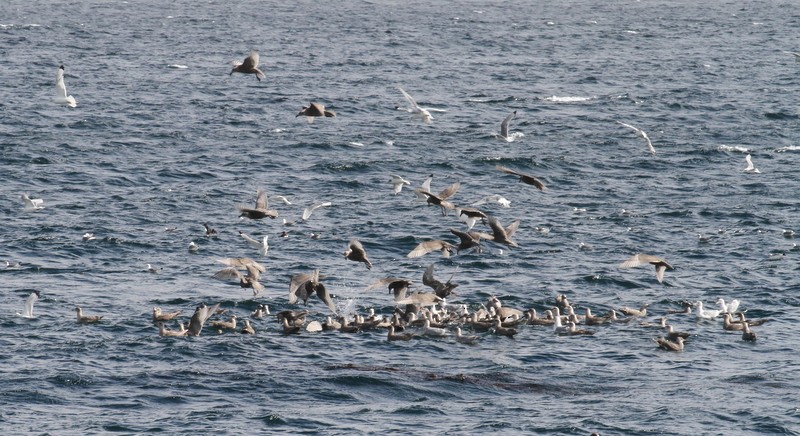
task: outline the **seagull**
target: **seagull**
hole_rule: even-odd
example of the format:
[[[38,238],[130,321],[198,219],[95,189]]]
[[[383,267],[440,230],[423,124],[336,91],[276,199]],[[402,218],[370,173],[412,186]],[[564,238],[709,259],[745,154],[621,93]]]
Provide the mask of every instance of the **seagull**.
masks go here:
[[[448,258],[456,247],[454,245],[442,240],[431,240],[427,241],[424,241],[418,244],[412,251],[407,254],[407,258],[417,258],[434,251],[440,251],[443,257]]]
[[[247,271],[246,275],[241,273],[236,267],[232,266],[223,269],[214,274],[212,277],[221,280],[238,279],[241,288],[252,288],[254,297],[264,290],[263,286],[259,281],[261,272],[263,272],[263,266],[253,263],[252,264],[243,265]]]
[[[750,326],[746,323],[743,324],[743,328],[742,339],[745,341],[749,341],[751,342],[756,341],[757,337],[755,332],[750,331]]]
[[[33,318],[33,308],[34,304],[40,297],[40,292],[36,290],[33,290],[26,300],[23,312],[22,314],[18,313],[16,314],[23,317],[28,318]]]
[[[414,337],[414,333],[395,333],[395,326],[390,324],[387,337],[388,341],[408,341]]]
[[[280,201],[286,205],[292,205],[292,204],[285,196],[281,195],[273,195],[272,198]]]
[[[305,208],[303,212],[302,219],[303,221],[308,220],[313,212],[317,209],[324,207],[328,207],[332,206],[332,202],[323,202],[319,203],[316,203],[310,206]]]
[[[205,231],[205,236],[210,237],[214,237],[218,235],[218,234],[217,230],[211,227],[210,227],[208,223],[204,223]]]
[[[678,352],[684,350],[684,338],[679,336],[678,335],[675,342],[663,337],[659,338],[652,339],[658,344],[659,348],[663,349],[667,351],[673,351]]]
[[[411,185],[411,182],[396,174],[391,174],[389,183],[391,183],[393,187],[393,191],[395,195],[399,194],[401,192],[404,185]]]
[[[159,331],[159,336],[166,337],[178,337],[187,335],[188,331],[183,328],[183,324],[179,322],[180,330],[176,331],[167,329],[162,321],[158,323]]]
[[[495,168],[507,174],[515,175],[519,177],[519,181],[526,184],[533,185],[541,191],[545,191],[547,189],[543,182],[539,179],[533,176],[524,174],[503,166],[499,165]]]
[[[196,309],[195,312],[191,318],[187,334],[189,336],[199,336],[205,322],[216,312],[220,305],[220,303],[215,304],[214,306],[208,307],[205,303],[201,303]]]
[[[475,248],[475,252],[479,253],[482,252],[482,248],[480,244],[480,240],[483,239],[491,240],[495,238],[487,233],[471,231],[464,232],[451,228],[450,232],[459,237],[460,241],[459,245],[455,247],[457,253],[471,248]]]
[[[760,170],[756,168],[755,167],[752,161],[751,156],[750,154],[746,154],[745,158],[747,165],[747,166],[744,170],[745,172],[756,173],[760,173]]]
[[[268,201],[266,191],[258,189],[257,192],[257,196],[255,208],[249,208],[241,205],[237,206],[240,212],[240,217],[246,217],[250,219],[262,219],[266,217],[269,217],[273,219],[278,215],[277,211],[268,209]]]
[[[645,317],[647,314],[647,308],[650,304],[644,304],[638,309],[627,307],[620,308],[620,312],[628,316],[635,317]]]
[[[404,298],[395,300],[395,305],[408,305],[410,304],[420,306],[434,306],[438,304],[443,300],[434,293],[420,292],[416,292]]]
[[[511,120],[515,118],[517,112],[516,110],[510,114],[503,120],[501,124],[500,137],[507,142],[513,142],[513,137],[509,135],[509,124]]]
[[[417,202],[427,203],[428,196],[422,193],[425,192],[430,192],[431,190],[430,185],[433,178],[433,173],[424,180],[420,187],[414,190],[416,197]]]
[[[268,243],[268,235],[264,235],[261,241],[257,240],[253,238],[241,231],[239,231],[240,236],[242,236],[248,243],[248,244],[257,249],[258,249],[261,256],[266,256],[269,248]]]
[[[353,239],[349,242],[348,249],[344,253],[345,258],[351,260],[365,263],[367,269],[372,270],[372,264],[367,257],[366,253],[362,244],[357,239]]]
[[[96,239],[94,235],[91,233],[86,232],[82,237],[82,240],[85,242],[90,241]]]
[[[463,335],[460,327],[456,327],[455,332],[455,338],[458,343],[469,344],[474,344],[478,339],[478,335]]]
[[[656,152],[647,133],[640,129],[628,124],[618,121],[616,122],[620,124],[635,131],[636,134],[646,140],[649,149],[654,156]]]
[[[211,322],[211,326],[219,330],[235,330],[237,325],[237,321],[238,317],[236,315],[232,315],[229,321],[215,321]]]
[[[795,56],[795,60],[796,62],[800,62],[800,53],[796,52],[788,51],[783,51],[783,53],[790,54],[794,56]]]
[[[440,337],[448,336],[448,333],[446,329],[442,328],[431,327],[431,323],[429,319],[425,319],[423,327],[420,334],[427,336]]]
[[[487,203],[495,203],[499,204],[502,208],[510,208],[510,201],[504,197],[495,193],[494,195],[490,195],[483,198],[471,204],[472,206],[476,206],[481,205]]]
[[[432,122],[433,118],[430,113],[430,111],[442,112],[446,112],[446,110],[437,109],[429,108],[423,108],[419,106],[412,97],[401,88],[398,88],[404,96],[410,106],[409,108],[398,108],[398,109],[407,111],[415,116],[420,117],[424,122],[429,124]]]
[[[723,298],[719,298],[716,302],[720,307],[720,310],[724,313],[734,314],[737,311],[740,304],[739,300],[733,299],[727,305]]]
[[[253,335],[255,334],[255,329],[251,326],[250,321],[251,320],[246,319],[244,320],[245,324],[245,325],[239,333]]]
[[[82,308],[80,307],[76,307],[75,310],[77,314],[77,322],[83,324],[96,323],[100,322],[103,316],[91,316],[83,315]]]
[[[307,304],[307,300],[315,292],[319,299],[326,304],[333,314],[337,315],[337,309],[329,293],[323,284],[319,282],[319,270],[315,270],[310,273],[303,273],[293,276],[290,283],[289,296],[289,304],[295,304],[298,298],[303,300],[304,304]]]
[[[430,264],[426,269],[423,275],[422,282],[425,285],[433,289],[435,293],[439,298],[444,299],[452,293],[455,288],[460,285],[452,283],[452,280],[458,268],[453,273],[450,277],[447,282],[443,283],[435,279],[433,274],[434,268],[434,264]]]
[[[146,264],[147,268],[147,271],[150,273],[157,274],[160,269],[161,268],[157,268],[148,263]]]
[[[311,102],[308,107],[303,107],[301,111],[295,117],[305,116],[308,123],[313,123],[315,117],[334,117],[336,116],[335,112],[325,110],[325,108],[322,104]]]
[[[427,190],[423,190],[423,188],[419,188],[414,191],[426,196],[426,202],[429,204],[439,205],[442,211],[442,215],[446,215],[448,209],[455,209],[456,207],[454,204],[445,200],[455,194],[460,189],[460,182],[455,182],[444,189],[437,195],[432,194]]]
[[[33,199],[29,198],[28,194],[24,193],[19,197],[24,201],[25,205],[25,211],[37,211],[45,208],[43,199]]]
[[[56,96],[53,101],[58,104],[64,104],[70,107],[76,107],[77,103],[74,97],[70,95],[68,95],[64,81],[64,67],[62,64],[57,71],[56,78]]]
[[[696,318],[710,320],[715,318],[723,312],[720,310],[704,310],[702,301],[698,301],[695,303],[696,311]]]
[[[154,323],[161,321],[166,321],[171,320],[177,317],[182,311],[178,311],[170,313],[163,313],[160,307],[154,307],[152,314],[152,319]]]
[[[510,238],[515,233],[519,226],[521,220],[517,219],[508,226],[504,228],[500,222],[494,217],[489,217],[488,222],[492,232],[494,242],[504,244],[510,247],[518,247],[518,244]]]
[[[189,252],[195,253],[195,252],[199,251],[199,247],[194,241],[190,241],[188,248]]]
[[[259,55],[257,51],[252,51],[247,58],[246,57],[243,63],[237,60],[231,62],[233,67],[229,75],[230,76],[235,72],[247,74],[255,74],[259,82],[266,76],[258,67],[259,63]]]
[[[638,253],[619,265],[620,268],[630,268],[648,264],[654,265],[656,273],[656,277],[659,283],[663,283],[664,273],[666,269],[673,270],[674,268],[662,259],[656,256],[640,253]]]

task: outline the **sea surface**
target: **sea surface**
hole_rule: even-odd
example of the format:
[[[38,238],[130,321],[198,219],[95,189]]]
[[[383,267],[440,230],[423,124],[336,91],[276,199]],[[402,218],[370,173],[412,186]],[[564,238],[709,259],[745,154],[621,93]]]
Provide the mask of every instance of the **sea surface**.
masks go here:
[[[3,0],[0,9],[0,258],[20,266],[0,270],[0,432],[4,434],[270,434],[358,434],[733,435],[800,434],[800,219],[800,109],[800,65],[788,51],[799,51],[800,11],[793,1],[452,1],[37,1]],[[388,342],[384,330],[283,335],[274,313],[305,306],[288,304],[288,283],[292,275],[319,269],[341,312],[392,314],[394,300],[385,288],[363,292],[371,282],[388,276],[410,278],[422,291],[421,274],[431,263],[442,282],[451,276],[459,286],[447,302],[477,310],[494,294],[507,306],[544,312],[564,293],[580,313],[588,306],[596,313],[650,303],[647,316],[628,323],[594,327],[594,336],[556,336],[550,327],[521,326],[515,339],[483,333],[477,345],[461,345],[451,338]],[[457,240],[448,229],[465,227],[453,214],[416,201],[413,191],[432,173],[434,193],[460,180],[453,202],[464,206],[496,193],[509,199],[510,209],[491,203],[479,206],[506,225],[520,218],[516,249],[484,241],[484,252],[406,258],[418,243],[431,239]],[[676,329],[692,333],[683,352],[664,352],[652,341],[663,331],[645,326],[686,302],[703,301],[708,309],[720,298],[740,300],[748,318],[769,318],[753,344],[722,328],[721,321],[699,321],[692,315],[667,315]],[[218,334],[207,325],[199,338],[160,338],[150,316],[154,305],[189,318],[199,303],[216,304],[244,320],[261,303],[269,303],[273,316],[253,321],[257,335]],[[222,267],[216,258],[252,256],[267,267],[262,295],[210,277]],[[290,205],[271,199],[277,220],[240,220],[236,205],[253,205],[257,189],[288,197]],[[661,256],[674,267],[660,284],[650,266],[622,270],[618,264],[638,252]],[[257,49],[266,80],[230,72],[231,60],[240,60]],[[441,109],[429,125],[396,107],[406,105],[400,86],[422,106]],[[55,73],[61,64],[75,109],[53,103]],[[310,124],[295,114],[312,100],[338,113]],[[363,242],[374,269],[342,257],[351,237]],[[543,192],[495,169],[498,164],[538,177],[548,186]],[[269,253],[263,258],[238,232],[269,237]],[[513,143],[497,139],[502,119],[514,111]],[[42,293],[30,319],[18,315],[32,289]],[[105,318],[98,325],[77,325],[74,307]],[[309,300],[310,320],[325,320],[328,308],[315,297]],[[21,193],[45,200],[45,210],[24,211]],[[291,227],[306,206],[324,201],[333,203]],[[389,174],[400,174],[413,184],[394,196]],[[647,131],[657,153],[652,156],[644,140],[617,120]],[[218,238],[205,238],[203,222],[219,230]],[[747,153],[760,173],[744,172]]]

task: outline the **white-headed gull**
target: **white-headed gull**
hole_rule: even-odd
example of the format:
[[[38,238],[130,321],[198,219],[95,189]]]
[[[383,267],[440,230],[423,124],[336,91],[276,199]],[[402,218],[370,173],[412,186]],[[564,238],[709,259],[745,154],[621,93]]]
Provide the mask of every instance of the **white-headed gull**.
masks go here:
[[[77,103],[74,97],[67,94],[67,92],[64,80],[64,67],[62,64],[57,71],[56,80],[56,96],[53,101],[58,104],[64,104],[70,107],[76,107]]]

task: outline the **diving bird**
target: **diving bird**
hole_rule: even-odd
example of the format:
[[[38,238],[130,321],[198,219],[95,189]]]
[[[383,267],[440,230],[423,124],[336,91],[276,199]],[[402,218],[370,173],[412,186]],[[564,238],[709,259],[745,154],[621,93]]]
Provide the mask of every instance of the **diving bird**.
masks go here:
[[[37,211],[45,208],[43,199],[31,199],[26,193],[22,193],[20,197],[23,201],[25,205],[24,209],[27,211]]]
[[[652,144],[650,139],[646,132],[638,128],[628,124],[618,121],[616,122],[621,125],[631,129],[638,135],[636,136],[642,137],[646,142],[651,153],[654,155],[656,154],[656,151]]]
[[[317,269],[310,273],[303,273],[293,276],[290,283],[289,296],[289,303],[294,304],[298,299],[302,299],[305,305],[311,295],[316,294],[318,298],[326,304],[333,314],[338,315],[336,307],[329,293],[323,284],[319,282],[320,275]]]
[[[255,74],[259,82],[265,77],[265,74],[258,68],[260,59],[257,51],[253,51],[245,58],[243,62],[236,60],[231,62],[233,67],[229,75],[229,76],[236,72],[246,74]]]
[[[62,64],[57,71],[56,78],[56,96],[53,101],[58,104],[63,104],[73,108],[77,106],[77,103],[74,97],[68,94],[66,88],[64,80],[64,67]]]
[[[391,183],[393,187],[393,191],[395,195],[399,194],[402,190],[404,186],[410,186],[411,182],[396,174],[391,174],[390,177],[389,183]]]
[[[534,176],[524,174],[511,169],[497,164],[496,169],[507,174],[518,176],[520,182],[534,186],[541,191],[545,191],[547,189],[543,182],[539,179]]]
[[[310,102],[308,107],[303,107],[301,111],[295,117],[305,116],[308,123],[312,123],[316,117],[334,117],[336,116],[335,112],[329,111],[325,109],[324,105],[318,103]]]
[[[664,260],[656,256],[640,253],[633,256],[619,265],[620,268],[630,268],[650,264],[654,266],[655,268],[656,277],[659,283],[663,283],[664,274],[667,269],[671,270],[675,269]]]
[[[251,208],[241,205],[237,206],[240,213],[240,217],[244,218],[245,217],[251,219],[262,219],[268,217],[274,219],[278,215],[277,211],[268,209],[268,201],[266,191],[258,189],[257,192],[257,196],[255,208]]]
[[[433,274],[434,270],[434,264],[430,264],[426,269],[423,275],[422,282],[425,285],[433,289],[435,293],[438,297],[443,299],[450,295],[457,286],[459,285],[452,283],[452,280],[458,268],[453,273],[450,277],[447,282],[443,283],[435,279]]]
[[[203,303],[202,303],[196,308],[195,312],[191,318],[187,334],[189,336],[199,336],[202,330],[204,324],[211,316],[215,314],[221,303],[218,303],[210,307]]]
[[[344,253],[344,257],[349,260],[365,263],[367,269],[372,269],[372,264],[368,258],[365,251],[363,246],[358,239],[352,239],[349,243],[347,250]]]
[[[245,239],[249,245],[259,250],[259,254],[262,256],[266,256],[269,248],[268,243],[268,235],[264,235],[260,241],[251,237],[243,232],[239,231],[240,236]]]
[[[424,122],[429,124],[432,122],[433,118],[430,113],[430,111],[442,112],[446,112],[446,110],[429,108],[424,108],[420,107],[412,97],[405,91],[401,88],[398,88],[401,92],[410,106],[407,108],[402,108],[398,107],[397,109],[406,111],[417,117],[421,118]]]
[[[745,158],[747,165],[745,169],[744,170],[745,172],[756,173],[760,173],[760,170],[754,166],[750,154],[746,154]]]
[[[515,110],[504,119],[501,124],[500,136],[499,137],[507,142],[512,142],[514,138],[509,135],[509,124],[511,120],[515,118],[517,111]]]
[[[252,288],[254,297],[264,290],[263,284],[259,283],[261,270],[255,265],[249,264],[244,266],[248,274],[242,274],[237,268],[232,266],[223,269],[214,274],[212,277],[221,280],[238,279],[241,288]]]

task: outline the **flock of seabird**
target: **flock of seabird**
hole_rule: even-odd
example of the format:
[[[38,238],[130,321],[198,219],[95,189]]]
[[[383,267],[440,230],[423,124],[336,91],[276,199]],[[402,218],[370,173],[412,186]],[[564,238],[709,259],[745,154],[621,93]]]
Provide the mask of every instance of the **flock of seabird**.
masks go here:
[[[556,335],[592,335],[596,331],[578,325],[597,326],[631,322],[647,316],[647,304],[638,309],[625,307],[595,316],[587,306],[581,316],[563,295],[556,296],[554,305],[539,316],[535,309],[505,307],[499,298],[493,296],[472,312],[466,304],[453,304],[447,301],[459,285],[453,282],[457,268],[445,283],[435,279],[433,263],[424,272],[421,283],[432,291],[412,290],[417,284],[408,278],[390,277],[379,279],[366,287],[365,292],[381,288],[389,289],[395,309],[390,316],[376,314],[372,308],[367,314],[342,313],[322,281],[324,277],[318,269],[294,275],[289,284],[288,304],[307,304],[314,295],[332,312],[325,319],[308,321],[310,310],[284,310],[274,315],[283,334],[337,330],[347,333],[379,329],[386,330],[388,341],[407,341],[420,336],[443,338],[452,336],[457,343],[474,344],[480,340],[482,332],[513,338],[522,325],[549,326]],[[483,251],[482,240],[515,249],[520,245],[512,239],[520,224],[519,218],[505,226],[496,218],[474,207],[493,202],[508,209],[510,201],[499,195],[487,196],[469,206],[458,206],[451,200],[462,186],[457,180],[437,193],[431,190],[432,174],[414,192],[418,201],[439,207],[444,217],[452,210],[466,226],[465,230],[449,229],[458,241],[430,240],[421,242],[406,255],[410,258],[419,258],[435,251],[445,257],[471,250],[479,254]],[[742,340],[754,341],[757,335],[751,328],[767,320],[747,320],[736,299],[727,304],[719,298],[719,310],[705,310],[702,300],[687,305],[681,310],[670,311],[669,315],[690,315],[694,307],[695,318],[700,321],[722,318],[724,330],[742,332]],[[216,315],[228,313],[217,305],[209,306],[203,303],[196,307],[188,323],[178,322],[181,311],[164,312],[158,307],[153,308],[152,319],[161,336],[199,336],[206,322]],[[212,275],[214,279],[238,281],[240,287],[252,289],[254,299],[265,290],[259,279],[266,270],[265,266],[249,257],[219,259],[225,267]],[[240,315],[234,314],[223,320],[211,321],[210,326],[215,332],[237,331],[243,334],[256,334],[256,327],[250,322],[271,316],[268,305],[260,304],[254,312],[244,315],[244,325],[238,322]],[[269,207],[269,198],[265,190],[258,190],[254,207],[237,205],[240,219],[258,220],[278,217],[278,211]],[[690,334],[675,331],[663,315],[657,327],[663,329],[663,335],[654,339],[658,347],[668,351],[682,351]],[[657,281],[662,283],[666,271],[674,268],[659,256],[638,253],[620,264],[621,269],[653,264]],[[259,54],[253,50],[242,62],[234,61],[230,73],[254,74],[259,82],[266,77],[259,67]],[[447,112],[442,109],[420,107],[404,89],[398,88],[409,106],[396,108],[407,112],[427,123],[433,122],[432,112]],[[346,260],[362,263],[370,271],[374,266],[360,240],[352,238],[343,254]],[[57,69],[55,103],[73,107],[78,103],[66,90],[63,65]],[[496,166],[500,172],[518,177],[520,182],[546,192],[546,184],[535,176],[502,166]],[[321,104],[312,102],[298,113],[311,123],[315,118],[337,116]],[[258,239],[240,231],[240,236],[264,258],[268,253],[268,235]],[[518,115],[515,111],[503,118],[498,138],[511,142],[515,136],[510,131],[510,122]],[[392,174],[389,182],[395,195],[413,184],[400,175]],[[44,201],[21,194],[26,212],[44,210]],[[79,324],[95,324],[103,321],[103,315],[84,315],[82,307],[75,307]],[[653,156],[656,151],[647,133],[642,129],[617,121],[643,139]],[[41,294],[34,290],[26,299],[22,317],[33,317],[33,306]],[[305,207],[301,219],[308,220],[315,209],[332,206],[329,201]],[[205,237],[217,237],[219,232],[204,222]],[[759,173],[748,153],[746,172]],[[488,231],[473,231],[478,222],[488,227]],[[94,234],[86,233],[82,239],[87,242],[94,239]],[[284,196],[273,196],[285,204],[292,204]],[[177,330],[167,328],[167,322],[177,322]],[[192,241],[188,250],[196,251],[200,248]],[[296,222],[284,219],[282,224],[289,227]],[[148,264],[147,270],[157,274],[158,269]],[[476,334],[464,334],[465,329]]]

